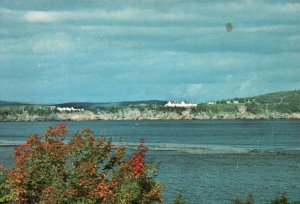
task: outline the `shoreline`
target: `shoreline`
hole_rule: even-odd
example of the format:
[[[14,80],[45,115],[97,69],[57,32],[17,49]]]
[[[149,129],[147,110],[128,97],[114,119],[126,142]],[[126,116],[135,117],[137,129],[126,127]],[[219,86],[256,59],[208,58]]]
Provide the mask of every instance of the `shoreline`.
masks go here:
[[[209,121],[210,120],[256,120],[299,120],[300,118],[296,117],[257,117],[253,118],[251,117],[247,118],[247,117],[240,118],[236,117],[238,118],[207,118],[187,119],[173,119],[167,118],[169,119],[159,118],[141,118],[137,119],[133,118],[124,118],[102,119],[96,118],[98,119],[74,119],[70,118],[60,119],[30,119],[22,120],[24,119],[8,120],[0,120],[1,123],[12,122],[57,122],[62,121],[60,122],[67,121],[78,121],[76,122],[85,121],[134,121],[190,121],[205,120]]]
[[[37,114],[29,114],[28,112],[24,112],[16,114],[11,114],[4,116],[0,116],[0,122],[15,122],[20,121],[24,122],[45,121],[82,121],[111,120],[178,120],[256,120],[279,119],[300,119],[300,113],[284,113],[266,110],[258,113],[252,113],[244,110],[240,111],[227,112],[225,111],[218,112],[216,113],[208,111],[207,112],[203,111],[195,112],[194,109],[174,110],[143,110],[126,108],[113,112],[107,111],[93,112],[89,110],[85,110],[84,112],[64,112],[52,114],[45,114],[41,115]]]

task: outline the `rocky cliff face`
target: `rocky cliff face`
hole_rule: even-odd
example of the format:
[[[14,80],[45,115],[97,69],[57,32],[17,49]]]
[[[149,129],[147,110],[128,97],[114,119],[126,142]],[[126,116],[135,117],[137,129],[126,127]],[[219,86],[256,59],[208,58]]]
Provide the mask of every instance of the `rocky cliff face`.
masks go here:
[[[215,119],[300,119],[300,113],[295,113],[291,114],[275,112],[267,111],[257,114],[249,113],[245,108],[245,107],[240,106],[236,112],[221,112],[217,113],[207,112],[196,112],[191,109],[173,110],[165,110],[147,109],[141,110],[137,108],[121,108],[116,111],[112,112],[106,111],[102,111],[95,113],[87,110],[83,112],[62,113],[52,114],[46,116],[30,115],[25,112],[20,114],[10,115],[4,118],[5,117],[0,118],[0,121],[52,121],[56,120],[60,121],[69,120],[75,121],[94,120],[192,120]]]
[[[202,112],[194,113],[189,108],[181,112],[171,111],[166,112],[153,110],[141,111],[137,109],[126,108],[113,113],[109,112],[100,112],[96,114],[91,112],[85,111],[87,112],[82,113],[62,114],[58,114],[57,116],[59,120],[190,120],[213,119],[260,119],[293,118],[297,118],[300,114],[290,114],[292,115],[282,113],[272,112],[267,111],[263,113],[258,114],[254,114],[247,112],[244,108],[235,113],[229,113],[225,112],[217,113]]]

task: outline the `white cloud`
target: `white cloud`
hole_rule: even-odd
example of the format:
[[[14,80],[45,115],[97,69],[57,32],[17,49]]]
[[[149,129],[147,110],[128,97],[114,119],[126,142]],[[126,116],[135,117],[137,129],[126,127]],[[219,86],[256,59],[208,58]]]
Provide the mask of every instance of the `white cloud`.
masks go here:
[[[192,17],[189,14],[181,12],[161,12],[154,10],[148,9],[144,9],[126,8],[126,9],[110,11],[108,10],[101,10],[97,9],[91,10],[82,10],[74,12],[72,11],[29,11],[24,13],[25,20],[31,23],[35,23],[42,22],[46,23],[58,21],[75,20],[103,19],[104,20],[151,20],[182,20],[187,19]]]
[[[234,11],[236,12],[241,11],[245,12],[245,10],[247,11],[256,9],[257,10],[263,10],[269,12],[278,13],[298,13],[300,8],[300,4],[298,3],[269,3],[261,1],[248,1],[247,3],[243,2],[233,2],[229,3],[225,2],[217,3],[213,3],[213,7],[215,9],[224,11],[224,8],[229,11]],[[254,13],[257,15],[264,15],[266,14],[262,14]],[[205,4],[210,7],[212,6],[211,4],[210,4]],[[253,17],[255,16],[250,16]]]
[[[52,52],[64,52],[70,50],[72,47],[72,43],[69,36],[63,33],[57,33],[53,35],[49,35],[38,38],[33,45],[32,50],[33,48],[33,52],[37,53]]]
[[[90,19],[121,20],[148,21],[190,21],[205,23],[209,23],[215,25],[224,25],[224,20],[232,20],[239,19],[239,21],[244,19],[248,22],[255,22],[264,20],[287,19],[291,15],[295,18],[299,17],[300,3],[270,3],[259,1],[246,0],[246,2],[238,2],[230,3],[218,2],[220,3],[200,2],[196,1],[189,4],[189,6],[184,7],[179,3],[174,2],[172,6],[167,6],[168,4],[163,4],[159,10],[150,3],[144,3],[141,5],[135,1],[135,3],[129,3],[127,8],[118,7],[118,10],[113,10],[108,5],[100,7],[103,9],[92,9],[84,8],[81,10],[72,11],[68,10],[56,11],[37,11],[15,10],[0,7],[0,14],[9,14],[2,17],[6,18],[21,17],[28,22],[33,23],[46,23],[70,20],[92,20]],[[210,14],[214,12],[214,16]]]
[[[5,8],[0,7],[0,13],[3,14],[11,14],[12,12],[12,10]]]
[[[237,91],[238,95],[244,95],[246,93],[254,93],[261,84],[263,81],[259,79],[260,76],[256,73],[248,73],[248,77],[244,79],[240,78],[238,83],[240,83]],[[261,74],[266,74],[262,72]]]
[[[230,81],[231,83],[233,79],[233,75],[231,74],[229,74],[225,76],[225,81],[230,83]]]
[[[253,89],[253,82],[250,80],[245,80],[247,81],[243,81],[240,86],[239,88],[239,92],[243,93],[249,91],[251,89]]]
[[[201,90],[203,86],[201,85],[203,84],[190,84],[192,85],[188,85],[185,91],[185,95],[188,96],[194,96],[198,94],[199,94],[199,93]]]
[[[25,19],[29,22],[35,23],[36,21],[37,23],[42,22],[47,23],[52,22],[58,20],[59,15],[57,14],[59,13],[53,12],[35,11],[29,11],[24,14]]]
[[[298,31],[299,27],[300,26],[292,25],[266,25],[264,26],[255,26],[241,27],[237,29],[238,31],[245,32],[250,32],[254,33],[259,32],[274,32],[287,31]]]

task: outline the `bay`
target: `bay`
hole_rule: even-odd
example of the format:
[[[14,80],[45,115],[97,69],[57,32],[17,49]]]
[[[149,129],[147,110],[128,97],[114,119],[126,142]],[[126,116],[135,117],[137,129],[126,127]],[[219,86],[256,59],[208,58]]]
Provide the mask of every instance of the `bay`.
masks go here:
[[[71,135],[83,128],[91,128],[98,136],[101,132],[107,137],[111,137],[114,142],[125,141],[132,145],[137,144],[142,137],[150,150],[147,157],[160,163],[158,180],[166,184],[168,188],[164,191],[167,203],[175,196],[179,194],[183,195],[187,203],[231,203],[236,196],[245,197],[249,193],[253,194],[257,203],[266,203],[280,193],[287,193],[291,199],[300,199],[300,120],[191,120],[187,121],[170,120],[166,121],[82,121],[78,122],[72,121],[63,122],[68,125]],[[5,145],[22,143],[26,140],[29,134],[35,133],[42,134],[47,127],[61,123],[62,122],[1,122],[0,127],[0,163],[11,165],[13,148]]]

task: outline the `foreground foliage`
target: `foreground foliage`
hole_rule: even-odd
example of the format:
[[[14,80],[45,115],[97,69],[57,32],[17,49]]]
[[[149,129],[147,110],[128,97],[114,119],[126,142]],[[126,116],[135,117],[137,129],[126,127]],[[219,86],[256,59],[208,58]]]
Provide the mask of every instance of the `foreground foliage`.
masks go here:
[[[278,196],[274,199],[270,201],[270,204],[300,204],[300,201],[290,201],[288,197],[286,197],[288,196],[284,194],[279,196]],[[233,202],[233,204],[253,204],[255,203],[252,194],[249,194],[245,200],[244,201],[240,198],[236,198]]]
[[[127,203],[163,203],[163,198],[161,192],[164,187],[155,180],[155,175],[150,172],[155,172],[145,161],[145,154],[147,150],[142,140],[128,160],[125,156],[125,147],[113,147],[111,141],[103,137],[95,138],[94,133],[88,129],[84,129],[76,134],[69,142],[63,142],[63,138],[67,133],[67,127],[63,124],[46,129],[44,137],[37,135],[31,135],[28,140],[14,151],[15,165],[12,170],[6,170],[0,167],[0,202],[17,203]]]

